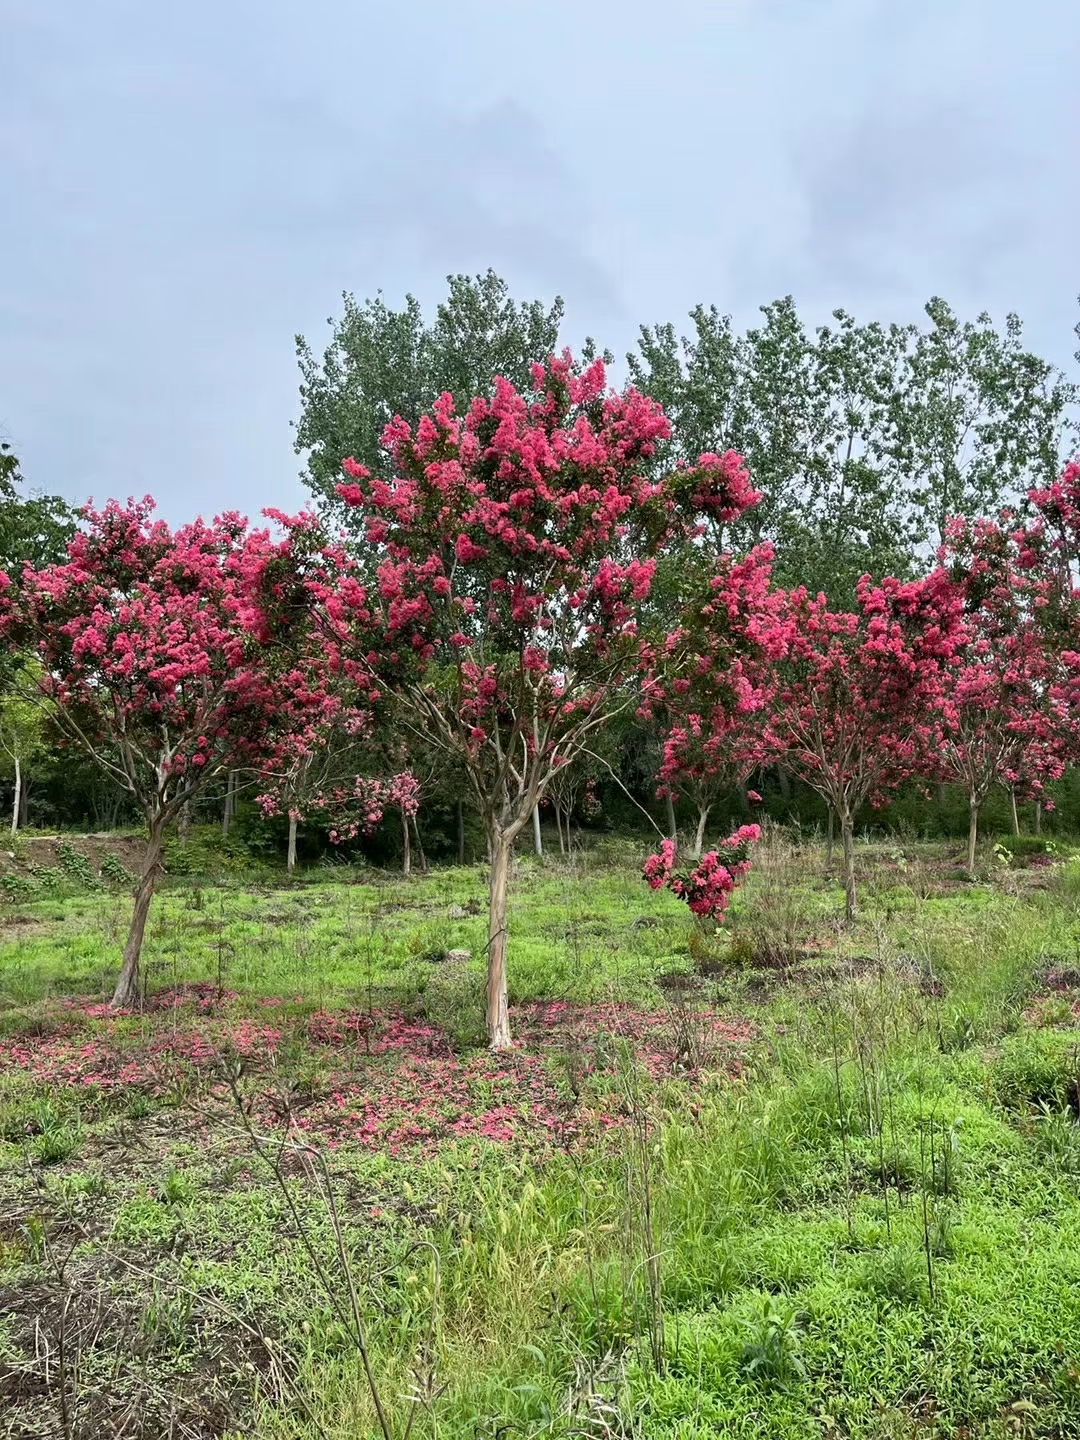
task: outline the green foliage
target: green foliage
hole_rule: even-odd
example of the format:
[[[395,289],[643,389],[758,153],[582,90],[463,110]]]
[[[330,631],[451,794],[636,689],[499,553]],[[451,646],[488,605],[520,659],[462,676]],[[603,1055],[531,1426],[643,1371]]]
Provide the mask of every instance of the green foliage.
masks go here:
[[[126,889],[134,885],[135,877],[113,853],[107,852],[102,858],[100,869],[101,876],[104,880],[117,887]]]
[[[488,393],[495,375],[527,388],[530,364],[556,353],[564,303],[557,297],[549,308],[539,301],[515,302],[503,280],[490,270],[482,276],[448,276],[449,294],[438,306],[433,323],[426,322],[419,301],[408,295],[402,311],[388,309],[380,293],[360,304],[349,294],[343,295],[344,316],[332,324],[333,338],[319,363],[304,337],[296,337],[301,377],[302,414],[296,429],[296,451],[307,452],[307,482],[321,503],[336,511],[341,508],[335,494],[343,459],[351,455],[377,474],[386,474],[386,458],[380,443],[384,427],[397,414],[414,424],[442,392],[450,391],[461,408],[476,395]]]
[[[101,883],[87,856],[68,841],[59,839],[56,846],[59,869],[66,879],[87,889],[98,889]]]
[[[740,1356],[740,1368],[748,1378],[765,1388],[784,1389],[806,1377],[806,1369],[803,1360],[797,1313],[793,1305],[775,1296],[765,1295],[757,1310],[742,1322],[746,1340]]]
[[[75,529],[75,513],[69,504],[59,497],[32,492],[27,496],[19,492],[22,481],[18,462],[9,445],[0,442],[0,567],[17,583],[24,566],[30,564],[34,569],[64,558],[67,543]]]
[[[1053,480],[1070,445],[1069,412],[1079,393],[1055,368],[1024,349],[1020,321],[1012,314],[999,331],[987,315],[962,323],[940,298],[927,303],[925,327],[858,323],[844,311],[834,311],[833,322],[809,334],[790,296],[762,307],[763,322],[740,335],[715,306],[691,311],[692,335],[680,338],[672,324],[641,327],[638,352],[627,357],[633,379],[663,404],[674,429],[668,457],[734,448],[744,454],[763,500],[735,529],[738,544],[767,537],[777,545],[777,577],[846,601],[860,573],[914,573],[927,546],[939,544],[946,516],[990,514],[1031,486]]]
[[[1015,1108],[1027,1107],[1077,1105],[1078,1087],[1080,1080],[1080,1042],[1075,1031],[1025,1030],[1005,1038],[991,1068],[991,1078],[997,1095],[1003,1104]]]

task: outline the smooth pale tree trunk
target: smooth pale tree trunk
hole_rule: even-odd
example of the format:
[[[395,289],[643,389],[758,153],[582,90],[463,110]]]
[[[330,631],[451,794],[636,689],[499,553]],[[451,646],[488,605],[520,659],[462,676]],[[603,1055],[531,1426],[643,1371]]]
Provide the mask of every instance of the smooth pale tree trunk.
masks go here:
[[[674,804],[670,791],[668,791],[665,796],[667,820],[668,832],[668,836],[673,842],[677,844],[677,825]]]
[[[835,822],[835,814],[831,804],[827,808],[827,848],[826,861],[827,867],[831,867],[833,861]]]
[[[553,803],[560,855],[565,856],[567,852],[564,841],[562,815],[560,807],[557,803]]]
[[[298,823],[295,815],[290,814],[288,825],[287,866],[287,871],[291,873],[295,869],[297,861],[297,839]]]
[[[460,798],[457,803],[457,827],[458,865],[464,865],[466,852],[465,841],[466,837],[465,832],[464,804]]]
[[[235,813],[236,775],[236,770],[229,770],[227,776],[226,794],[222,822],[222,836],[228,836]]]
[[[514,833],[503,829],[493,821],[489,830],[490,869],[489,882],[489,930],[486,1022],[491,1050],[505,1050],[511,1043],[508,1011],[506,969],[507,937],[507,897]]]
[[[185,802],[182,807],[180,812],[178,828],[179,832],[179,837],[181,845],[186,846],[191,823],[191,814],[189,802]]]
[[[409,824],[407,815],[403,809],[401,814],[403,853],[402,865],[403,869],[403,874],[407,876],[411,874],[411,857]]]
[[[144,862],[136,888],[134,907],[120,972],[111,1001],[112,1009],[129,1008],[138,997],[139,965],[147,921],[163,857],[165,823],[160,818],[151,826]]]
[[[539,805],[533,807],[532,818],[534,846],[535,852],[537,856],[543,856],[543,845],[540,818]]]
[[[13,757],[14,763],[14,789],[11,825],[11,836],[13,841],[18,831],[22,798],[22,777],[20,759],[17,754]]]
[[[421,871],[425,876],[428,872],[428,864],[423,846],[418,824],[418,818],[414,815],[412,818],[412,826],[413,834],[416,844],[417,853]]]
[[[1035,802],[1034,833],[1037,836],[1041,835],[1042,805],[1041,800]]]
[[[1011,815],[1012,815],[1013,833],[1016,837],[1021,834],[1015,791],[1010,789]]]
[[[981,807],[981,802],[973,793],[969,798],[969,827],[967,857],[967,870],[970,877],[975,879],[975,865],[978,834],[978,824]]]
[[[702,854],[707,822],[711,807],[706,805],[700,805],[698,813],[698,818],[695,830],[691,858],[699,859]]]
[[[855,883],[853,818],[847,810],[841,810],[839,814],[843,857],[843,874],[845,897],[845,918],[850,922],[857,918],[857,899]]]

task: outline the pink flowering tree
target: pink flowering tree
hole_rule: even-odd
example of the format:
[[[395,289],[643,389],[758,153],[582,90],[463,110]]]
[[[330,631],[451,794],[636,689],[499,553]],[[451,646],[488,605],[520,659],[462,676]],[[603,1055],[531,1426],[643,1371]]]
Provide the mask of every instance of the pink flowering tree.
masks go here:
[[[566,356],[533,369],[533,390],[525,395],[498,378],[490,399],[477,397],[461,417],[446,394],[414,429],[398,418],[385,431],[384,442],[393,460],[393,480],[383,482],[349,460],[339,495],[360,512],[376,584],[349,575],[320,592],[332,637],[354,679],[392,692],[419,737],[461,763],[486,827],[490,854],[487,1025],[493,1049],[510,1045],[506,971],[508,882],[513,844],[560,769],[589,750],[593,736],[613,715],[634,705],[631,681],[640,669],[639,617],[650,595],[657,557],[711,521],[735,517],[754,498],[744,468],[732,457],[705,456],[661,482],[647,477],[650,456],[670,431],[659,405],[635,391],[609,393],[600,361],[579,372]]]
[[[1002,785],[1013,793],[1041,794],[1044,780],[1061,771],[1059,740],[1066,722],[1059,693],[1054,686],[1053,659],[1039,624],[1044,570],[1019,565],[1020,537],[1010,531],[1008,514],[1003,522],[955,520],[948,525],[942,555],[966,599],[963,629],[946,685],[940,686],[938,712],[940,743],[936,748],[938,776],[963,785],[969,802],[968,873],[974,873],[980,811],[993,785]]]
[[[126,1007],[137,998],[141,948],[169,825],[212,778],[234,768],[256,764],[288,729],[308,724],[332,707],[318,658],[302,662],[294,606],[307,598],[295,582],[288,538],[276,540],[234,514],[173,529],[152,517],[152,500],[84,510],[82,526],[69,545],[67,562],[24,573],[22,588],[6,621],[9,634],[36,656],[55,725],[135,799],[146,821],[147,845],[112,1005]]]
[[[842,842],[846,917],[854,921],[857,911],[854,860],[854,819],[865,803],[879,803],[902,779],[925,772],[933,764],[939,696],[961,636],[962,590],[940,569],[921,580],[905,583],[889,578],[876,585],[866,577],[859,583],[855,612],[832,612],[824,596],[811,597],[803,588],[790,593],[777,627],[783,647],[769,721],[770,739],[782,764],[824,799],[839,820]]]
[[[709,815],[722,796],[744,785],[753,771],[773,759],[767,724],[768,707],[774,688],[778,640],[777,611],[782,596],[771,587],[772,548],[764,544],[739,561],[724,553],[709,565],[703,582],[684,604],[676,627],[647,652],[649,661],[641,715],[657,719],[663,737],[657,795],[689,798],[698,812],[690,858],[701,858]]]

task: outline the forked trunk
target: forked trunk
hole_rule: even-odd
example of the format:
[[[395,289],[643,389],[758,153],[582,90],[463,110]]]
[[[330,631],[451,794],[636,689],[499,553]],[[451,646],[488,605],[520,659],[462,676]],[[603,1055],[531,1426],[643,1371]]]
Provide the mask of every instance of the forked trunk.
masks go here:
[[[973,793],[969,798],[969,825],[967,859],[967,871],[970,878],[975,879],[975,871],[976,851],[978,835],[978,823],[981,807],[981,803]]]
[[[502,1050],[510,1047],[511,1039],[508,1015],[506,964],[507,938],[507,898],[513,839],[496,822],[489,829],[490,868],[489,885],[489,924],[487,998],[487,1027],[490,1049]]]
[[[297,841],[298,823],[295,815],[290,814],[288,825],[287,871],[291,873],[295,869],[297,861]]]
[[[1020,827],[1015,790],[1010,789],[1011,814],[1012,818],[1013,832],[1014,836],[1019,836],[1021,832]]]
[[[421,873],[425,875],[428,873],[428,864],[419,829],[417,816],[415,814],[411,820],[413,835],[416,843],[416,847]]]
[[[853,818],[847,811],[840,811],[840,824],[843,855],[843,873],[845,896],[845,917],[850,923],[857,918],[857,900],[855,882],[854,849]]]
[[[532,815],[534,846],[535,852],[537,856],[543,856],[543,847],[539,807],[537,804],[533,809]]]
[[[702,804],[699,808],[698,818],[695,830],[691,858],[700,859],[703,849],[707,822],[711,807]]]
[[[164,847],[164,822],[156,822],[151,828],[143,866],[136,889],[134,907],[120,972],[111,1001],[112,1009],[129,1008],[138,997],[139,966],[146,925],[157,880],[161,865]]]
[[[18,755],[14,755],[14,789],[11,825],[11,836],[13,841],[17,833],[19,824],[22,794],[22,782],[21,765]]]
[[[404,875],[408,876],[411,872],[411,855],[409,821],[406,813],[403,809],[401,815],[403,854],[402,866]]]

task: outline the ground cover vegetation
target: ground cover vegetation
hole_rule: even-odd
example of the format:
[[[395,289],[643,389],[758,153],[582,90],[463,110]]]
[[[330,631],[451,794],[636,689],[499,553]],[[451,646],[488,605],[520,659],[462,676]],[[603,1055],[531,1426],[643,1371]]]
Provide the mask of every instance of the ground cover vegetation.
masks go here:
[[[1065,1436],[1080,1434],[1080,857],[1074,856],[1080,656],[1080,464],[1069,458],[1075,386],[1023,348],[1019,321],[963,323],[933,300],[926,328],[858,324],[843,312],[811,335],[787,300],[741,337],[713,310],[693,313],[694,339],[647,327],[619,390],[591,341],[579,362],[557,347],[562,304],[517,303],[494,274],[455,278],[435,320],[350,299],[321,364],[300,341],[303,412],[297,433],[317,508],[167,526],[147,499],[70,513],[48,497],[20,498],[16,462],[4,451],[0,752],[11,778],[11,838],[0,869],[0,1421],[11,1435],[658,1435]]]

